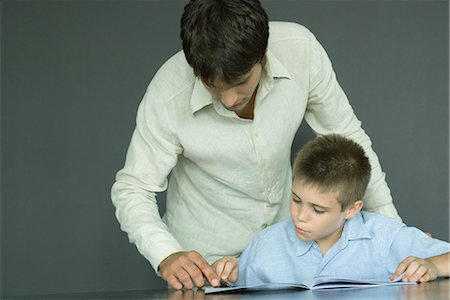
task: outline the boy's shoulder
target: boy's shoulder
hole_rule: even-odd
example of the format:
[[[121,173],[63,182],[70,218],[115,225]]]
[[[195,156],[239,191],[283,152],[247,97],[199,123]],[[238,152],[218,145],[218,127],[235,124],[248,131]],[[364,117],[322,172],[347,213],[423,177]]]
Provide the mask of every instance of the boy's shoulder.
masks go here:
[[[367,229],[371,232],[379,233],[382,232],[388,233],[390,236],[395,232],[406,226],[405,224],[397,220],[387,216],[381,214],[364,211],[361,211],[360,214],[364,224]]]
[[[403,223],[397,220],[382,214],[371,212],[365,211],[361,211],[360,213],[364,221],[364,223],[377,224],[382,223],[386,223],[393,226],[399,226],[404,225]]]
[[[261,247],[262,244],[272,244],[272,246],[274,242],[280,242],[287,239],[290,240],[290,236],[289,232],[292,231],[292,223],[290,219],[289,219],[273,224],[264,229],[255,235],[252,239],[254,243],[258,243]]]

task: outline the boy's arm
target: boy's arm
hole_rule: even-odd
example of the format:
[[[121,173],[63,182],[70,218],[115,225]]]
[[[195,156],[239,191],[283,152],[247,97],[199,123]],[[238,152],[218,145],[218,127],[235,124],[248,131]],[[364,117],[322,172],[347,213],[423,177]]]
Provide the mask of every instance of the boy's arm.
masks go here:
[[[446,253],[444,254],[432,257],[425,259],[429,262],[432,263],[436,266],[437,270],[437,276],[447,277],[450,276],[450,253]]]
[[[439,276],[450,276],[450,253],[443,254],[423,259],[413,256],[409,256],[400,263],[394,273],[390,278],[392,280],[397,277],[403,274],[402,281],[421,282],[425,282],[435,280]]]

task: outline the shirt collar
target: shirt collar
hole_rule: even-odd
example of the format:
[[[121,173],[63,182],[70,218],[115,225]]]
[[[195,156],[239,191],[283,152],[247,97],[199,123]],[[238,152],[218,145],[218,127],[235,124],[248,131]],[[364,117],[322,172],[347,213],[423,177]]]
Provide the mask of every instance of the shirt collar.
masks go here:
[[[214,102],[212,96],[206,88],[201,80],[197,77],[196,76],[193,90],[190,101],[190,105],[192,113],[196,112],[202,108]]]
[[[299,256],[303,255],[311,248],[314,243],[314,241],[309,242],[305,242],[305,241],[299,239],[295,232],[295,229],[291,219],[290,219],[288,223],[288,234],[289,238],[291,241],[295,252],[295,256]]]
[[[342,235],[340,239],[335,243],[342,243],[343,248],[350,240],[363,239],[371,239],[372,236],[366,227],[361,212],[359,212],[350,219],[346,221]],[[290,219],[289,226],[289,236],[294,246],[296,256],[300,256],[305,254],[313,245],[315,241],[307,242],[303,241],[299,239],[295,233],[294,225]]]
[[[346,221],[341,239],[345,241],[347,241],[367,238],[371,240],[372,236],[366,227],[361,212],[358,212],[357,214],[350,219]]]
[[[197,76],[195,79],[194,86],[190,101],[190,105],[192,113],[194,113],[206,106],[213,103],[213,99],[212,96],[206,88],[201,80]],[[290,79],[291,77],[289,73],[286,69],[271,51],[268,49],[266,53],[267,63],[266,61],[265,71],[267,74],[266,78],[271,81],[277,78],[286,78]]]
[[[271,80],[278,78],[286,78],[290,79],[292,77],[284,66],[272,52],[269,48],[266,53],[266,56],[267,60],[265,70],[266,68],[267,77]]]

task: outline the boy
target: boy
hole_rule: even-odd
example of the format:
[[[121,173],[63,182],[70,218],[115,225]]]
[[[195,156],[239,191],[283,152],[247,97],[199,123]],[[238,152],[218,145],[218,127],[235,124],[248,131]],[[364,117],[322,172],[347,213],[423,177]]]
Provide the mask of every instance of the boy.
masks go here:
[[[412,281],[423,282],[433,280],[438,276],[449,276],[449,243],[431,238],[416,228],[406,226],[400,222],[381,215],[361,211],[363,204],[362,198],[370,178],[370,163],[363,150],[356,142],[335,134],[318,137],[306,144],[298,154],[294,162],[292,194],[290,209],[291,219],[271,226],[254,237],[239,259],[227,257],[217,261],[213,265],[218,275],[231,281],[235,281],[239,272],[238,285],[274,282],[296,283],[310,277],[329,276],[363,279],[394,278],[404,273],[402,281]]]

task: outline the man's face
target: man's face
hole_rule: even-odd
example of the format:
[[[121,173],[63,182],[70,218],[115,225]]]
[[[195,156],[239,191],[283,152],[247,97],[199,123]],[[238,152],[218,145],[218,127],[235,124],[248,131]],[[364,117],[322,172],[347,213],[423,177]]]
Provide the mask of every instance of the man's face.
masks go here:
[[[307,242],[315,240],[324,253],[340,238],[346,218],[353,216],[353,212],[351,208],[341,211],[341,205],[337,200],[335,194],[331,193],[320,193],[316,187],[312,185],[304,184],[297,180],[293,180],[292,195],[290,210],[292,221],[295,227],[295,232],[299,239]]]
[[[246,111],[249,105],[254,99],[261,76],[262,70],[262,65],[258,62],[248,73],[243,76],[237,85],[231,86],[225,84],[221,82],[217,82],[212,86],[204,85],[213,97],[221,101],[221,102],[226,109],[238,113]]]

